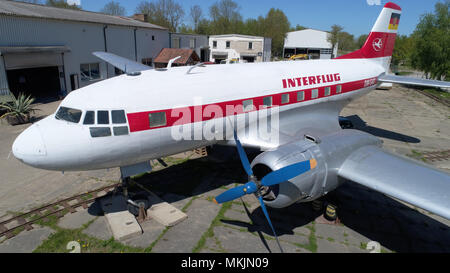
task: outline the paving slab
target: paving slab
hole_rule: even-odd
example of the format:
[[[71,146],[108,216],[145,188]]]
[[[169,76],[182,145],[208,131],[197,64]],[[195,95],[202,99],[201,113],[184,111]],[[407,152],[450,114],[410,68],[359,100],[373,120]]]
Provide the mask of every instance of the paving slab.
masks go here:
[[[344,242],[346,238],[344,235],[345,230],[343,226],[338,225],[322,224],[316,224],[315,227],[315,234],[316,236],[320,236],[326,239],[331,238],[338,242]]]
[[[318,239],[316,240],[317,246],[317,252],[320,253],[348,253],[350,252],[349,248],[345,245],[341,243],[334,241],[330,241],[325,238],[325,239],[316,238]]]
[[[126,245],[134,247],[146,248],[150,246],[153,242],[157,240],[157,239],[165,229],[165,226],[159,223],[158,221],[154,220],[150,220],[141,224],[141,227],[143,231],[143,233],[141,234],[128,239],[122,240],[121,242]]]
[[[183,221],[187,218],[187,215],[179,209],[172,205],[164,201],[160,198],[154,194],[150,194],[148,197],[150,203],[150,207],[147,211],[147,216],[157,221],[163,225],[171,227]]]
[[[76,213],[68,213],[63,217],[59,220],[58,225],[59,227],[67,229],[77,229],[82,227],[83,225],[96,218],[96,216],[89,213],[87,209],[83,209],[83,210],[75,212]]]
[[[101,205],[108,223],[111,229],[113,235],[116,240],[124,240],[140,234],[142,233],[142,230],[135,217],[135,216],[130,213],[127,208],[126,198],[121,195],[116,195],[112,196],[107,196],[101,199]]]
[[[105,216],[101,216],[98,218],[84,230],[82,232],[88,235],[96,238],[102,240],[108,240],[113,237],[113,234],[110,228]]]
[[[262,240],[261,237],[251,234],[222,226],[214,227],[214,233],[216,237],[219,241],[224,250],[229,253],[279,253],[280,251],[279,247],[275,240],[270,239],[266,239]],[[285,242],[281,242],[281,245],[285,253],[304,253],[308,252],[307,250]]]
[[[215,203],[201,199],[195,199],[187,210],[188,218],[184,221],[175,226],[170,228],[158,242],[152,250],[152,252],[179,253],[191,253],[194,247],[196,247],[198,242],[202,236],[209,228],[213,219],[217,216],[217,214],[221,207]]]
[[[54,232],[51,228],[47,227],[43,227],[35,229],[28,231],[24,231],[12,238],[7,240],[0,244],[0,253],[31,253],[49,237]]]
[[[164,195],[163,194],[162,199],[165,201],[169,203],[175,207],[180,210],[182,210],[186,204],[190,201],[192,197],[188,197],[171,193],[168,193]]]

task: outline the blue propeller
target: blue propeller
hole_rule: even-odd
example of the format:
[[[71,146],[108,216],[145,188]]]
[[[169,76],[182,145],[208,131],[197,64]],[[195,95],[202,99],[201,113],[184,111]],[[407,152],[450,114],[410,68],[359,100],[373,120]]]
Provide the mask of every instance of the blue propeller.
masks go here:
[[[246,154],[237,136],[236,130],[234,133],[234,137],[241,162],[246,172],[250,178],[250,181],[245,184],[226,191],[218,196],[213,200],[217,203],[222,203],[234,200],[248,194],[256,194],[260,202],[261,208],[273,232],[281,251],[283,252],[278,240],[276,233],[269,216],[262,196],[260,190],[262,186],[271,186],[279,184],[313,169],[317,166],[317,161],[314,159],[293,164],[271,172],[258,181],[254,175]]]

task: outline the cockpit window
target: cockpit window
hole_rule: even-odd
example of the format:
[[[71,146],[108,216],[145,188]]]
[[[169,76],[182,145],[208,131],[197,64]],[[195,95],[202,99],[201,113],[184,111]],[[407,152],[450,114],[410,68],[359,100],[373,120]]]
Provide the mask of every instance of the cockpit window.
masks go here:
[[[98,111],[97,114],[97,124],[109,124],[109,115],[108,111]]]
[[[69,121],[67,122],[77,123],[79,122],[81,118],[82,112],[81,110],[64,107],[60,107],[58,111],[55,116],[56,119],[60,120]]]
[[[112,119],[112,123],[115,124],[121,124],[126,123],[125,112],[124,110],[112,110],[111,113]]]
[[[91,125],[95,123],[95,112],[93,111],[87,111],[85,116],[83,124],[87,125]]]

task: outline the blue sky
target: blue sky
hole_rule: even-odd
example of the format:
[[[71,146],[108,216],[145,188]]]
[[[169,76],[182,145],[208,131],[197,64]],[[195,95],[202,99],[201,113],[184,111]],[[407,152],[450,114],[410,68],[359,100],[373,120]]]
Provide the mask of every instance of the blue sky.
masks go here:
[[[378,15],[383,5],[389,1],[383,0],[275,0],[234,0],[240,5],[240,11],[244,18],[256,18],[260,15],[265,15],[272,7],[280,9],[286,14],[292,26],[299,24],[308,27],[323,30],[329,30],[334,23],[343,26],[344,30],[356,36],[363,34],[368,34]],[[408,35],[413,32],[422,14],[434,12],[435,3],[444,1],[432,0],[395,0],[393,2],[401,6],[403,10],[399,28],[399,33]],[[182,5],[187,15],[191,6],[197,4],[201,6],[205,15],[208,15],[209,7],[217,0],[175,0]],[[71,0],[74,1],[80,1],[83,9],[91,11],[98,11],[111,0]],[[143,0],[118,0],[126,9],[127,15],[134,15],[135,8]],[[381,6],[370,5],[366,2],[381,2]],[[191,23],[186,15],[185,24]]]

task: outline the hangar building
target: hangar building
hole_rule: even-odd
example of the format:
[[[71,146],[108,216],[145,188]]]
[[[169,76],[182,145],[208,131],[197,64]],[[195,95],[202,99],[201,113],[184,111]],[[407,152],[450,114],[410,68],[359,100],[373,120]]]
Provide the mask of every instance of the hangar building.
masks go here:
[[[56,97],[65,95],[71,91],[107,78],[113,77],[121,72],[91,54],[96,51],[107,51],[140,62],[151,65],[153,60],[163,48],[169,47],[168,29],[155,25],[124,17],[106,15],[99,13],[58,8],[12,1],[0,1],[0,95],[8,95],[10,91],[14,94],[21,92],[31,94],[37,98]]]
[[[173,33],[169,33],[170,48],[181,49],[193,49],[202,62],[208,62],[210,55],[209,50],[208,35],[191,34]]]
[[[329,33],[325,31],[316,30],[312,29],[304,29],[306,30],[295,31],[287,33],[284,43],[284,49],[283,54],[284,58],[289,58],[294,55],[301,54],[308,54],[310,59],[332,59],[332,53],[335,57],[337,54],[337,44],[333,49],[331,43],[327,41]]]

